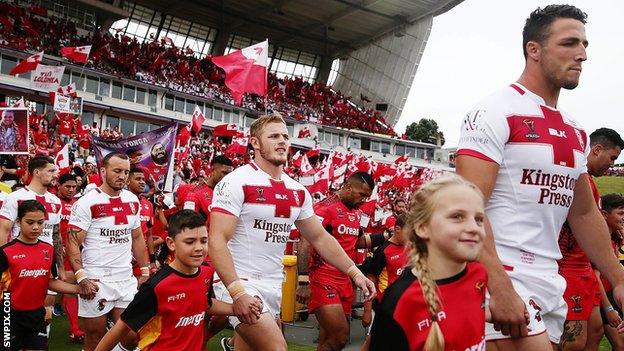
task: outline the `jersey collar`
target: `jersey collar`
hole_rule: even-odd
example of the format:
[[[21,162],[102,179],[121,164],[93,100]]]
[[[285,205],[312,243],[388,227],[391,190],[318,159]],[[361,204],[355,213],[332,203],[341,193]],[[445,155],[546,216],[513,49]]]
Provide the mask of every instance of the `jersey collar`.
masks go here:
[[[520,94],[528,97],[536,102],[541,105],[549,107],[546,104],[544,99],[540,96],[534,93],[521,84],[517,82],[511,83],[511,87],[516,90]]]

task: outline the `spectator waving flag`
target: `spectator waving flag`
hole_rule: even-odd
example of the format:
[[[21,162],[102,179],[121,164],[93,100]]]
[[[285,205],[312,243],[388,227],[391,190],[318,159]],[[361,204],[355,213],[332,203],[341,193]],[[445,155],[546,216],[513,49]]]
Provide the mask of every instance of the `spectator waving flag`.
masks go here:
[[[60,49],[61,55],[76,62],[82,63],[86,64],[91,50],[91,45],[86,46],[72,47],[64,47]]]
[[[241,104],[243,93],[252,93],[263,96],[267,95],[267,73],[268,51],[268,39],[262,42],[233,52],[224,56],[213,57],[212,62],[225,71],[225,85],[229,88],[236,103]]]
[[[215,127],[213,133],[214,137],[231,137],[236,136],[238,132],[236,124],[222,124]]]
[[[200,108],[196,104],[192,117],[192,130],[196,132],[200,132],[205,119],[205,117]]]
[[[44,52],[39,52],[21,61],[19,64],[18,64],[10,71],[10,75],[16,75],[25,73],[31,71],[35,70],[39,64],[42,60]]]
[[[64,145],[64,146],[57,154],[55,157],[55,163],[58,168],[60,173],[67,173],[65,172],[69,170],[69,145],[68,143]]]

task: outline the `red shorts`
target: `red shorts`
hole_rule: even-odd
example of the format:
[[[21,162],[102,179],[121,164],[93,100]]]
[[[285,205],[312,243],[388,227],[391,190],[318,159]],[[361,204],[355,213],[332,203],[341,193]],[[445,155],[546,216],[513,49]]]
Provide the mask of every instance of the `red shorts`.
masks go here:
[[[597,279],[595,274],[580,274],[573,272],[566,272],[564,271],[560,274],[565,278],[567,285],[564,294],[564,298],[568,306],[568,310],[566,320],[588,320],[594,306],[600,306],[600,292]]]
[[[327,281],[318,281],[310,279],[310,287],[311,297],[310,302],[308,305],[308,310],[311,314],[317,308],[322,306],[329,305],[341,304],[345,315],[349,315],[351,312],[351,307],[354,297],[354,293],[352,284],[350,280],[346,280],[341,282],[335,281],[331,282]]]

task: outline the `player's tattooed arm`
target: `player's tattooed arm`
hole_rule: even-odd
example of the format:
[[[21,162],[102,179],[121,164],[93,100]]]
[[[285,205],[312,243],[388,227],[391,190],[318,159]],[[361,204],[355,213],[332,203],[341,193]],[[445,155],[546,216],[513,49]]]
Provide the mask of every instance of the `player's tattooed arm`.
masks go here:
[[[80,229],[75,227],[70,227],[68,237],[68,241],[66,244],[67,250],[67,254],[71,265],[74,271],[76,271],[83,268],[81,256],[80,248],[86,236],[86,231]]]
[[[53,242],[55,261],[59,270],[62,266],[63,268],[63,245],[61,235],[60,236],[59,224],[57,224],[53,226],[52,238]]]

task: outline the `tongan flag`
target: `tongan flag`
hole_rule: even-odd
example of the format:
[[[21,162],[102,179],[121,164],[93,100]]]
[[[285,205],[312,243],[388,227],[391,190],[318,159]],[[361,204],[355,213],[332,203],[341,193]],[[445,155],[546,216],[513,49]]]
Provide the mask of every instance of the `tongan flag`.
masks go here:
[[[193,129],[196,133],[197,132],[201,131],[202,126],[205,120],[205,117],[200,108],[196,105],[192,116],[192,131]]]
[[[10,70],[10,75],[16,75],[25,73],[36,69],[39,63],[41,63],[44,53],[45,52],[39,52],[21,61],[14,67]]]
[[[59,151],[55,157],[55,163],[61,173],[66,173],[66,172],[69,168],[69,144],[65,144],[63,148]]]
[[[64,47],[60,49],[61,55],[74,61],[77,62],[86,64],[89,56],[90,51],[92,46],[88,45],[89,46],[71,47]]]
[[[212,62],[225,71],[225,84],[229,88],[236,103],[241,104],[243,93],[254,93],[263,96],[267,94],[267,74],[268,52],[268,39],[262,42],[233,52],[224,56],[213,57]]]
[[[213,131],[213,135],[216,137],[231,137],[236,136],[238,132],[236,124],[222,124],[217,126],[216,126]]]

